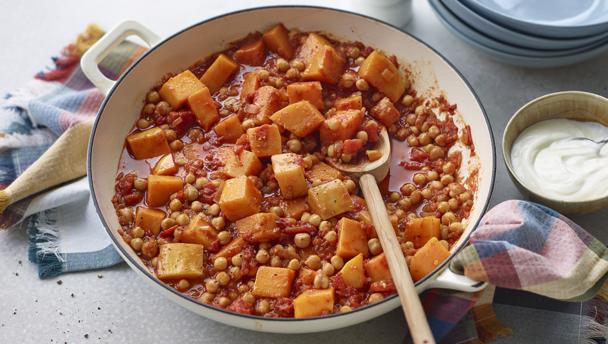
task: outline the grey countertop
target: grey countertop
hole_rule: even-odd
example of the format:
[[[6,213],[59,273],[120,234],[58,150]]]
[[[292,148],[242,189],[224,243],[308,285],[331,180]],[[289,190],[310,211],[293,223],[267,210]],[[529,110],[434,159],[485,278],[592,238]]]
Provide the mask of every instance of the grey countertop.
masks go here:
[[[115,343],[188,342],[221,343],[246,342],[253,343],[321,343],[327,341],[357,343],[398,343],[403,341],[405,324],[400,309],[363,324],[326,333],[291,336],[256,333],[229,327],[195,315],[161,297],[124,264],[110,269],[66,275],[53,280],[38,280],[36,267],[27,261],[27,242],[25,232],[11,231],[0,235],[0,343],[59,343],[108,342]],[[125,19],[137,19],[161,35],[167,35],[187,25],[217,14],[244,7],[280,3],[276,1],[173,1],[154,4],[150,1],[48,1],[5,1],[0,12],[0,94],[25,84],[67,42],[88,23],[95,22],[108,28]],[[580,90],[608,95],[608,69],[606,65],[607,54],[577,65],[558,69],[531,70],[508,66],[495,62],[458,40],[441,25],[424,0],[414,0],[414,18],[407,30],[437,49],[461,71],[478,94],[490,118],[495,140],[500,143],[503,130],[511,114],[528,100],[547,93],[562,90]],[[497,305],[498,319],[514,329],[514,335],[502,341],[509,342],[574,342],[580,331],[576,305],[553,302],[526,294],[499,291],[500,302],[517,306]],[[510,181],[502,161],[500,147],[496,147],[498,155],[498,167],[491,205],[510,199],[523,198]],[[604,230],[608,221],[608,211],[602,211],[573,219],[604,242],[608,242],[608,232]],[[335,1],[333,6],[347,8],[349,1]],[[328,5],[321,1],[308,1],[308,4]],[[527,307],[544,308],[552,311],[538,311]]]

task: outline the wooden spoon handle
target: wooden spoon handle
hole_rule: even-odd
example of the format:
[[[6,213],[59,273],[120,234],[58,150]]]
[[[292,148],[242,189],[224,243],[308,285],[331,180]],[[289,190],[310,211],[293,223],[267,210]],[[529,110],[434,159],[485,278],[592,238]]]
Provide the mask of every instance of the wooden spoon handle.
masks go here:
[[[392,277],[400,298],[401,303],[410,331],[413,342],[417,344],[430,344],[435,342],[413,282],[404,256],[401,249],[388,215],[385,205],[375,179],[372,175],[367,174],[360,177],[360,185],[375,227],[377,233],[385,254]]]

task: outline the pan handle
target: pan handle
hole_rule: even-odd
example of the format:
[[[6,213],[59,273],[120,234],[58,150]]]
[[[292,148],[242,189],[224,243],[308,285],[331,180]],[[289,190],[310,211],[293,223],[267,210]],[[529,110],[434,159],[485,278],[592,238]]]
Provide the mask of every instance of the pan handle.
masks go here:
[[[467,277],[463,275],[457,274],[453,272],[448,268],[440,273],[437,278],[431,281],[425,286],[425,290],[430,289],[447,289],[466,292],[475,292],[483,290],[487,286],[487,282],[476,281]]]
[[[138,22],[129,20],[121,23],[109,31],[102,37],[91,47],[87,51],[82,57],[80,64],[84,74],[94,85],[106,95],[114,85],[115,81],[108,78],[100,71],[98,65],[107,55],[110,51],[124,41],[128,36],[135,35],[141,38],[151,47],[155,45],[161,40],[160,37]]]

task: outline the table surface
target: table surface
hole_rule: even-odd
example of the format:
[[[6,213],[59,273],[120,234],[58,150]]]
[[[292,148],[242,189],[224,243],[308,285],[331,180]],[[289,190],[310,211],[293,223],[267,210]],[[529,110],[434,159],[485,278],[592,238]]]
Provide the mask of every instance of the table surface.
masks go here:
[[[376,342],[393,343],[403,342],[405,325],[401,310],[396,310],[363,324],[331,332],[293,336],[256,333],[229,327],[195,315],[159,296],[149,285],[144,283],[125,265],[101,271],[71,274],[52,280],[38,280],[36,267],[27,261],[27,242],[25,233],[13,231],[0,234],[0,343],[122,342],[129,343],[170,341],[180,342],[230,343],[247,341],[251,343],[300,343],[323,342],[329,338],[337,342],[364,343]],[[164,37],[187,25],[215,15],[240,8],[280,3],[276,1],[172,1],[164,2],[103,0],[85,1],[14,1],[3,3],[0,13],[0,42],[3,47],[0,56],[0,94],[26,83],[64,45],[89,23],[94,21],[107,29],[125,19],[136,19]],[[457,39],[441,25],[424,0],[414,0],[414,18],[406,30],[425,41],[440,52],[458,68],[476,90],[490,118],[495,140],[500,143],[503,130],[511,114],[528,100],[550,92],[565,90],[579,90],[608,95],[608,69],[605,64],[606,55],[574,66],[555,69],[531,70],[503,65],[488,58]],[[517,306],[497,305],[498,318],[506,325],[514,328],[514,335],[503,340],[507,342],[574,342],[579,335],[580,328],[576,305],[553,302],[527,294],[499,291],[499,302]],[[509,199],[522,199],[521,195],[509,179],[497,146],[498,166],[491,206]],[[608,221],[608,211],[603,211],[573,219],[604,242],[608,242],[608,232],[601,230]],[[348,8],[348,0],[332,2],[332,6]],[[307,1],[308,4],[328,5],[322,1]],[[545,308],[541,316],[539,311],[526,307]]]

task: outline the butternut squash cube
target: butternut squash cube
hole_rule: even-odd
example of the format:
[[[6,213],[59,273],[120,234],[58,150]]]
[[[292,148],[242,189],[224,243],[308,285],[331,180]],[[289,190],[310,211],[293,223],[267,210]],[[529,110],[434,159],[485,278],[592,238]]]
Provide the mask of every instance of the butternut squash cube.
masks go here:
[[[412,256],[409,266],[412,277],[414,281],[420,280],[442,263],[446,259],[449,257],[450,253],[437,239],[433,237],[421,248]]]
[[[293,153],[284,153],[271,156],[271,159],[273,171],[280,188],[282,196],[286,199],[292,199],[306,195],[308,187],[305,177],[303,160],[300,155]]]
[[[213,124],[215,124],[219,119],[219,117],[215,102],[212,98],[209,90],[207,87],[203,87],[202,89],[192,94],[187,98],[189,106],[196,116],[199,123],[204,130],[209,130]]]
[[[399,120],[400,114],[388,97],[383,97],[371,110],[371,115],[378,120],[383,124],[388,127],[395,123],[395,122]]]
[[[303,213],[309,210],[309,208],[306,197],[296,198],[297,199],[287,200],[281,201],[281,207],[287,216],[299,219]]]
[[[382,53],[376,50],[374,50],[364,61],[360,67],[358,72],[360,77],[364,79],[374,87],[389,98],[391,101],[396,102],[405,91],[406,81],[404,77],[398,69],[389,58]]]
[[[205,86],[209,88],[211,94],[213,94],[219,90],[231,77],[239,68],[239,65],[224,54],[220,54],[215,60],[208,68],[202,76],[200,80]]]
[[[265,242],[276,240],[280,237],[281,232],[277,224],[278,216],[273,213],[258,213],[241,219],[236,222],[236,227],[240,237],[244,238],[246,241],[254,243]]]
[[[290,269],[265,266],[260,266],[257,271],[253,290],[253,294],[258,297],[276,298],[283,297],[287,297],[290,295],[292,283],[295,276],[295,271]]]
[[[225,216],[231,221],[236,221],[240,219],[259,212],[262,198],[261,192],[256,188],[252,180],[245,176],[240,176],[242,177],[233,178],[226,181],[222,190],[219,202],[220,207]]]
[[[148,178],[146,201],[149,207],[157,207],[165,205],[169,200],[172,194],[182,190],[183,186],[183,182],[180,177],[172,176],[150,175]]]
[[[370,277],[372,282],[381,281],[391,281],[392,278],[384,252],[368,260],[364,265],[365,270],[368,277]]]
[[[136,218],[135,225],[140,227],[149,233],[156,235],[160,232],[160,225],[162,221],[166,216],[165,212],[160,210],[152,209],[145,207],[137,207],[136,214]]]
[[[252,100],[254,95],[261,85],[261,79],[258,72],[250,72],[245,74],[243,78],[243,82],[240,95],[240,99],[243,104]]]
[[[238,237],[236,238],[235,238],[221,249],[215,256],[216,257],[221,257],[230,258],[234,256],[243,251],[243,250],[248,244],[243,238],[239,237]]]
[[[340,271],[340,274],[345,283],[350,286],[357,289],[364,287],[366,277],[363,265],[363,254],[358,254],[347,262]]]
[[[177,172],[177,168],[174,162],[172,154],[167,154],[160,158],[152,170],[152,174],[157,175],[172,175]]]
[[[319,162],[312,167],[307,173],[307,177],[313,186],[316,186],[342,177],[342,173],[338,170],[331,166],[323,162]]]
[[[405,232],[405,240],[413,242],[415,248],[419,248],[423,246],[432,238],[439,238],[441,234],[440,223],[440,219],[433,216],[426,216],[428,217],[418,218],[412,219],[407,222]]]
[[[336,141],[349,139],[354,137],[359,129],[363,121],[364,115],[362,111],[360,109],[356,110],[347,110],[339,111],[333,116],[325,120],[321,125],[319,130],[320,132],[320,139],[322,144],[327,145]]]
[[[313,132],[323,123],[324,119],[323,115],[318,111],[316,107],[306,100],[302,100],[302,101],[292,104],[274,113],[270,118],[274,122],[298,136],[303,137],[307,136]]]
[[[239,48],[234,54],[234,58],[238,63],[245,64],[253,66],[259,66],[263,64],[266,58],[265,47],[263,40],[260,39],[255,41],[248,43]]]
[[[367,236],[363,228],[359,222],[345,217],[342,217],[337,224],[339,238],[336,251],[336,254],[344,258],[350,258],[360,254],[367,256],[368,252]]]
[[[247,134],[252,152],[259,158],[266,157],[281,153],[281,135],[278,126],[274,124],[270,125],[265,124],[260,126],[248,129]]]
[[[168,102],[173,109],[177,109],[184,104],[189,96],[200,90],[204,87],[203,83],[189,70],[186,70],[171,78],[163,84],[159,92],[161,98]]]
[[[304,61],[306,68],[302,73],[303,80],[310,81],[319,81],[334,84],[338,82],[344,69],[345,61],[344,57],[334,48],[328,40],[316,33],[310,33],[302,46],[300,53],[300,58]]]
[[[333,288],[319,290],[315,289],[310,289],[306,290],[296,297],[293,302],[294,310],[294,318],[302,318],[329,314],[333,311],[334,303],[334,292]]]
[[[320,216],[324,220],[351,210],[353,205],[352,200],[345,186],[340,180],[337,179],[309,189],[308,192],[308,203],[312,211]]]
[[[187,227],[182,231],[181,242],[197,244],[202,245],[208,249],[218,240],[217,235],[217,231],[199,215],[195,215],[191,220]]]
[[[218,150],[224,165],[223,171],[230,176],[234,177],[256,175],[260,173],[262,166],[260,161],[255,154],[247,150],[243,150],[237,155],[232,148],[223,147]]]
[[[294,54],[294,50],[290,43],[288,34],[288,30],[282,24],[278,24],[263,34],[263,39],[268,49],[276,53],[282,57],[288,60],[292,58]]]
[[[255,93],[254,97],[253,102],[259,109],[253,121],[257,124],[270,124],[270,116],[277,111],[280,110],[283,104],[283,98],[279,90],[271,86],[261,86]]]
[[[214,130],[217,135],[221,137],[223,142],[235,142],[243,133],[244,135],[244,130],[238,117],[239,116],[235,114],[227,117],[216,125],[215,124]]]
[[[360,110],[363,106],[362,96],[360,94],[356,94],[350,96],[346,98],[337,99],[334,104],[334,107],[338,110],[350,110],[348,109],[356,110]]]
[[[204,249],[202,245],[185,243],[169,243],[160,246],[158,261],[157,274],[158,278],[165,281],[168,280],[189,279],[200,278],[203,276],[204,254]]]
[[[324,104],[322,96],[322,86],[320,82],[316,81],[310,82],[298,82],[287,85],[287,93],[289,101],[292,104],[304,100],[308,101],[316,107],[317,109],[322,110],[324,109]]]
[[[157,127],[129,135],[126,140],[129,147],[129,150],[135,159],[139,160],[146,159],[170,153],[172,152],[169,146],[163,130]]]

